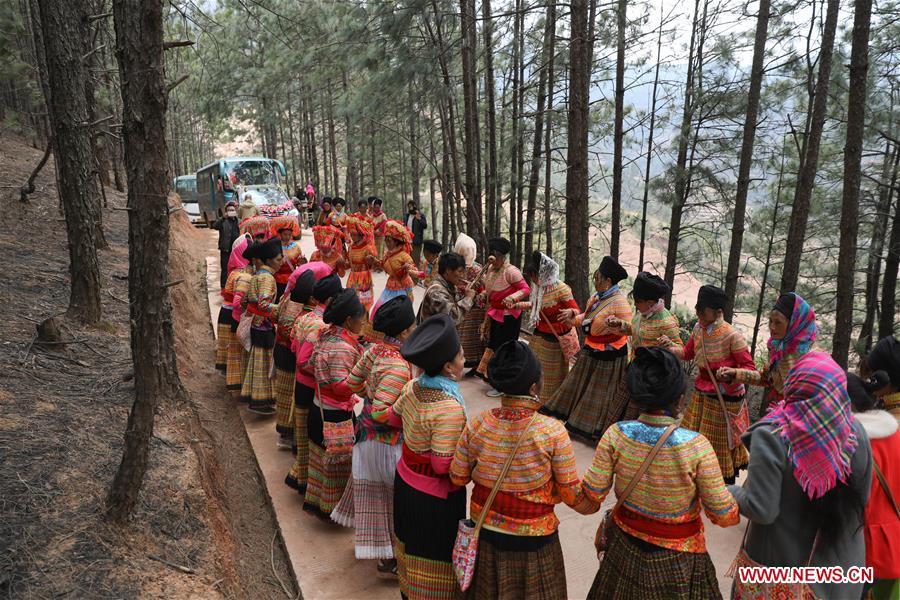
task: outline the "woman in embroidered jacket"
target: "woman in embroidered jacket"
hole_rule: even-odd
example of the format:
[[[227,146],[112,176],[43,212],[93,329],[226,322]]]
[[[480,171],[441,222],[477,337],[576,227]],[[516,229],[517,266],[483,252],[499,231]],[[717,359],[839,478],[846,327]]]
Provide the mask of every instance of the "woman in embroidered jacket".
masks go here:
[[[721,598],[715,569],[706,548],[701,508],[712,523],[725,527],[739,524],[738,506],[725,487],[712,446],[702,435],[679,426],[665,442],[621,507],[612,516],[606,550],[588,597],[592,599],[629,600],[690,600],[702,598]],[[575,509],[584,514],[595,513],[614,486],[616,498],[621,496],[667,428],[673,424],[686,387],[685,377],[679,360],[670,351],[655,347],[638,347],[626,375],[626,387],[629,395],[642,412],[637,420],[618,422],[609,428],[598,443],[593,461],[582,482],[583,501]]]
[[[742,409],[745,393],[744,384],[737,382],[723,382],[709,377],[722,367],[728,367],[755,370],[755,365],[743,336],[728,323],[724,321],[723,312],[727,297],[724,291],[713,285],[704,285],[699,290],[696,308],[698,320],[687,343],[682,348],[666,336],[659,337],[659,343],[669,349],[683,360],[696,360],[698,371],[695,380],[694,391],[684,413],[683,423],[685,427],[703,434],[716,450],[725,483],[733,483],[740,470],[746,467],[748,460],[747,450],[738,438],[732,440],[732,449],[729,445],[729,423],[715,391],[718,387],[729,415],[738,415]]]
[[[474,240],[464,233],[460,233],[454,247],[454,252],[463,257],[466,265],[465,273],[456,286],[461,295],[465,295],[468,290],[474,290],[476,295],[471,308],[467,312],[458,326],[458,330],[465,357],[465,367],[472,369],[465,375],[469,377],[477,375],[475,367],[480,363],[485,348],[480,329],[485,317],[486,307],[486,300],[483,295],[484,287],[483,282],[475,282],[482,267],[476,262],[477,246]]]
[[[374,228],[374,236],[376,248],[376,255],[379,260],[383,259],[384,253],[385,227],[388,218],[382,209],[383,203],[382,199],[372,195],[369,199],[371,204],[370,219]]]
[[[631,319],[631,308],[625,296],[619,289],[619,282],[627,277],[627,271],[616,261],[607,255],[593,276],[596,292],[589,300],[587,310],[579,316],[575,309],[562,309],[560,317],[580,326],[586,335],[584,345],[578,354],[575,365],[555,394],[547,402],[544,412],[565,421],[570,431],[587,438],[599,439],[610,425],[631,415],[627,414],[628,398],[621,383],[628,359],[627,336],[620,330],[609,327],[609,316],[623,321]]]
[[[471,501],[470,518],[475,521],[484,509],[484,505],[517,441],[522,440],[511,463],[510,469],[489,509],[479,537],[478,558],[472,584],[464,596],[470,598],[565,599],[567,595],[565,568],[558,532],[559,521],[554,512],[555,505],[562,502],[575,507],[579,499],[579,483],[574,452],[569,436],[562,423],[552,417],[535,414],[540,407],[541,366],[529,346],[519,341],[509,341],[498,349],[488,366],[488,376],[502,393],[500,407],[484,411],[469,422],[459,440],[450,470],[451,482],[460,486],[475,482]]]
[[[226,388],[230,391],[240,391],[242,384],[243,376],[249,354],[245,351],[237,337],[236,332],[242,313],[242,304],[255,271],[253,260],[255,253],[258,249],[258,245],[252,244],[245,247],[243,252],[246,262],[245,266],[236,269],[230,272],[225,287],[222,291],[223,308],[227,305],[231,310],[230,338],[226,350]]]
[[[371,313],[372,318],[383,303],[395,297],[403,295],[413,299],[413,277],[418,277],[418,269],[410,255],[411,247],[411,235],[408,229],[401,223],[395,220],[388,220],[385,226],[385,241],[387,250],[382,261],[381,266],[388,277],[384,290],[375,305]]]
[[[348,251],[348,258],[351,271],[346,284],[346,288],[356,290],[361,302],[368,313],[374,302],[374,297],[372,275],[372,269],[377,260],[377,251],[374,244],[373,229],[371,224],[355,215],[348,215],[345,220],[345,227],[350,239],[350,247]]]
[[[798,295],[792,292],[780,296],[769,314],[769,323],[770,337],[768,341],[769,362],[767,368],[762,371],[723,367],[718,370],[717,377],[720,381],[730,382],[734,380],[743,383],[767,388],[760,411],[760,416],[765,415],[769,407],[783,400],[784,381],[798,358],[812,349],[818,333],[815,313],[806,301]]]
[[[312,310],[304,314],[297,319],[291,332],[291,348],[295,355],[294,434],[294,444],[296,448],[296,457],[295,462],[285,480],[286,485],[295,489],[303,496],[307,489],[310,449],[308,427],[310,410],[315,408],[314,401],[316,382],[314,368],[310,363],[311,355],[321,333],[327,326],[323,320],[324,312],[333,297],[342,290],[340,279],[334,273],[323,277],[314,283],[310,299]]]
[[[393,525],[393,487],[397,464],[401,455],[400,430],[390,424],[388,409],[395,403],[403,388],[412,378],[411,367],[400,354],[400,347],[414,329],[415,315],[412,303],[406,296],[400,296],[387,302],[379,308],[373,324],[374,330],[384,334],[382,341],[368,349],[353,368],[347,382],[351,390],[364,396],[364,403],[357,425],[357,436],[352,458],[352,477],[332,515],[333,520],[342,525],[355,528],[355,553],[357,559],[379,559],[378,572],[396,574],[397,567],[392,545]]]
[[[511,249],[511,242],[504,238],[494,238],[488,241],[490,254],[489,266],[484,277],[485,290],[483,294],[486,300],[488,309],[485,315],[481,330],[482,337],[487,340],[487,346],[476,372],[486,379],[486,369],[491,357],[498,347],[507,341],[519,339],[522,319],[522,310],[514,308],[517,302],[528,298],[530,289],[519,269],[508,262],[508,255]],[[492,390],[489,395],[495,397],[501,396],[499,392]]]
[[[730,485],[729,489],[739,505],[741,515],[750,520],[744,544],[733,566],[734,571],[741,566],[820,567],[840,566],[846,571],[851,567],[864,567],[866,562],[863,514],[872,486],[872,453],[863,425],[852,417],[845,372],[825,353],[812,351],[799,358],[784,384],[785,401],[748,429],[742,438],[750,451],[750,462],[743,486]],[[733,599],[796,598],[777,584],[754,584],[736,579]],[[824,584],[810,584],[812,597],[826,600],[862,597],[862,583]]]
[[[860,372],[865,377],[869,377],[875,372],[881,370],[887,373],[890,380],[889,384],[878,389],[875,393],[881,402],[885,410],[893,415],[900,422],[900,342],[892,335],[879,340],[860,365]]]
[[[619,329],[631,338],[631,352],[642,346],[654,347],[659,345],[659,338],[666,335],[677,347],[682,345],[679,322],[676,316],[665,308],[664,299],[669,290],[668,285],[659,277],[648,272],[640,272],[635,279],[632,292],[636,312],[631,322],[612,317],[607,318],[607,325],[612,329]]]
[[[330,327],[321,332],[310,359],[315,374],[316,390],[313,407],[308,418],[308,431],[310,447],[310,459],[308,473],[308,481],[303,508],[324,516],[329,516],[340,499],[351,473],[351,460],[342,461],[328,460],[324,443],[323,422],[336,423],[354,419],[354,406],[359,400],[347,384],[347,380],[353,367],[360,359],[362,352],[357,338],[365,321],[365,310],[354,290],[344,289],[333,297],[323,314],[323,322]]]
[[[248,402],[250,411],[265,415],[271,415],[275,413],[274,389],[270,375],[272,356],[275,343],[275,333],[273,325],[274,315],[277,306],[275,302],[276,288],[274,274],[282,265],[281,242],[277,239],[272,239],[259,246],[256,257],[263,263],[250,281],[249,289],[245,298],[246,312],[241,318],[252,318],[251,335],[251,349],[241,389],[242,400]]]
[[[464,402],[458,383],[464,364],[464,358],[453,321],[449,316],[440,313],[424,321],[402,345],[401,354],[407,361],[423,370],[424,374],[406,385],[397,400],[389,410],[390,423],[403,431],[402,453],[394,483],[394,510],[395,556],[397,560],[401,594],[411,600],[450,599],[456,596],[457,584],[452,570],[451,559],[459,519],[465,518],[466,491],[450,482],[449,471],[459,437],[466,423]]]
[[[314,241],[317,249],[310,258],[310,262],[323,262],[330,266],[339,277],[344,277],[349,266],[345,256],[345,235],[342,230],[332,226],[325,225],[313,227]]]
[[[273,359],[275,374],[273,386],[276,404],[276,431],[278,435],[277,446],[288,450],[294,446],[294,429],[293,406],[295,391],[296,371],[296,358],[291,346],[291,333],[297,319],[309,310],[306,305],[310,296],[315,279],[314,274],[307,270],[308,275],[301,276],[291,293],[283,297],[275,313],[275,324],[276,332]]]
[[[900,589],[900,515],[898,509],[900,502],[900,463],[897,459],[900,454],[900,434],[897,421],[891,414],[879,408],[880,403],[875,394],[889,384],[889,375],[883,371],[879,371],[866,381],[851,372],[847,374],[847,387],[855,418],[864,428],[871,444],[874,473],[870,495],[865,510],[866,565],[873,568],[875,582],[871,586],[873,600],[897,599]]]
[[[561,317],[562,311],[569,310],[579,311],[579,307],[572,294],[571,288],[559,280],[559,265],[549,257],[540,252],[534,252],[530,264],[526,266],[525,274],[532,284],[530,302],[520,302],[515,307],[525,311],[528,325],[534,329],[534,333],[529,343],[541,366],[543,375],[540,397],[543,403],[549,400],[563,383],[569,371],[569,361],[575,354],[579,345],[577,333],[571,324]]]
[[[279,302],[285,290],[289,277],[296,268],[307,261],[303,254],[300,244],[294,240],[300,237],[301,233],[296,217],[278,216],[270,219],[270,232],[272,236],[280,239],[282,246],[282,252],[284,259],[282,265],[275,274],[277,289],[276,301]]]

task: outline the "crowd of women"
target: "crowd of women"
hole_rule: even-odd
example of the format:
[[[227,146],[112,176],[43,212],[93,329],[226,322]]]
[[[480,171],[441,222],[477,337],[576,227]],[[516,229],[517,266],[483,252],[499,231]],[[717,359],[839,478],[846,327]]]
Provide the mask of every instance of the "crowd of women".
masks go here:
[[[721,598],[716,570],[707,552],[703,515],[715,526],[736,526],[742,515],[750,522],[732,567],[734,598],[896,598],[900,566],[900,462],[891,460],[900,453],[900,343],[891,336],[878,342],[862,362],[858,373],[847,373],[816,347],[816,313],[794,292],[780,296],[769,314],[768,363],[758,370],[742,335],[723,318],[726,294],[716,286],[702,286],[696,301],[697,323],[686,337],[664,301],[672,294],[663,280],[647,271],[636,274],[626,295],[627,270],[606,256],[594,274],[595,291],[582,311],[552,258],[536,251],[522,272],[509,262],[510,241],[490,239],[486,264],[478,265],[475,241],[463,234],[447,252],[437,242],[424,240],[425,260],[413,260],[410,224],[385,218],[378,202],[360,201],[357,213],[345,213],[338,198],[326,221],[313,228],[316,251],[307,262],[295,240],[301,234],[295,219],[247,219],[229,257],[218,329],[217,367],[252,412],[275,416],[279,444],[297,455],[286,480],[311,514],[355,529],[356,558],[376,560],[378,573],[397,576],[405,598],[566,598],[567,585],[555,506],[562,502],[583,515],[597,512],[611,491],[618,501],[599,523],[596,544],[601,560],[589,598]],[[874,583],[757,584],[740,579],[738,566],[872,566]],[[459,382],[464,376],[485,378],[498,406],[478,414],[469,413]],[[465,492],[472,483],[469,514],[479,541],[472,580],[462,577],[468,556],[459,543],[472,536]],[[570,436],[597,445],[591,467],[579,474]],[[747,385],[766,388],[761,418],[750,425]],[[377,269],[387,273],[385,290],[375,299],[372,274]],[[412,300],[416,279],[426,286],[418,311]]]

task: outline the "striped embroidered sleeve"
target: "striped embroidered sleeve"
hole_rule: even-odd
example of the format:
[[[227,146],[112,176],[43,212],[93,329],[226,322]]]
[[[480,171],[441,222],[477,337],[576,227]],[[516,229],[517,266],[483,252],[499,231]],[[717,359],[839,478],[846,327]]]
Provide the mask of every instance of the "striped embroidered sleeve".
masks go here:
[[[753,357],[750,355],[749,348],[743,336],[736,330],[731,333],[731,354],[736,364],[739,368],[756,371],[756,369]]]
[[[709,441],[703,435],[699,435],[689,443],[696,445],[696,452],[695,480],[701,504],[706,514],[712,522],[722,527],[726,527],[738,524],[740,519],[738,506],[734,498],[725,486],[720,467],[715,453]]]
[[[556,422],[559,426],[553,444],[553,454],[551,460],[551,466],[554,480],[558,488],[561,500],[568,505],[574,507],[582,501],[581,484],[577,470],[576,460],[573,447],[567,431],[560,423]]]
[[[446,457],[452,458],[455,454],[457,443],[466,425],[466,418],[462,406],[455,401],[436,402],[431,408],[431,412],[429,416],[431,433],[431,451],[433,456]]]
[[[664,335],[673,341],[676,346],[682,347],[683,343],[681,337],[681,331],[678,319],[674,314],[670,314],[665,318],[663,326],[658,336]]]
[[[615,462],[615,451],[614,447],[615,441],[620,435],[618,426],[613,424],[604,434],[598,443],[593,460],[581,483],[581,489],[584,499],[578,506],[572,507],[582,514],[590,514],[596,512],[610,491],[613,483],[613,469]]]
[[[735,381],[746,384],[760,386],[765,384],[765,373],[760,371],[741,368],[735,368]]]
[[[269,274],[260,274],[257,288],[257,306],[260,311],[272,316],[279,306],[275,303],[275,297],[277,293],[276,283],[274,277]]]
[[[355,363],[347,379],[347,385],[353,392],[358,394],[364,391],[366,386],[366,380],[371,370],[373,361],[372,356],[374,347],[366,351],[360,360]]]
[[[383,369],[380,369],[380,377],[375,390],[370,390],[372,402],[372,411],[371,415],[374,420],[381,423],[389,423],[390,419],[389,412],[390,407],[397,401],[407,383],[411,378],[411,371],[408,363],[401,358],[387,358]]]
[[[455,454],[450,467],[449,475],[454,485],[465,486],[471,481],[472,463],[470,440],[472,436],[472,428],[473,424],[469,423],[464,429],[457,443]]]
[[[681,351],[681,356],[682,360],[687,361],[694,360],[696,351],[695,344],[695,337],[697,334],[697,328],[692,333],[687,342],[683,347]],[[676,356],[678,353],[676,350]]]

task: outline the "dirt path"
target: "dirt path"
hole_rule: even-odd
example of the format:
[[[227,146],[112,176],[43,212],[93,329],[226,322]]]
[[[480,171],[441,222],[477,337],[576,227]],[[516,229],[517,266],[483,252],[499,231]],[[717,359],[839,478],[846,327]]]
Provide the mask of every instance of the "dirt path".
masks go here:
[[[286,549],[304,597],[308,600],[332,598],[396,598],[398,594],[397,582],[375,578],[375,561],[357,561],[353,554],[353,531],[315,518],[301,509],[302,497],[282,483],[293,462],[292,453],[277,449],[273,418],[260,418],[241,407],[241,415],[265,480],[285,543]],[[560,532],[565,559],[569,596],[583,599],[589,589],[597,569],[597,561],[593,549],[593,537],[600,519],[599,515],[582,516],[562,504],[556,511],[561,521]],[[730,594],[731,580],[724,575],[737,551],[744,525],[723,530],[707,522],[707,543],[718,573],[721,588],[726,598]],[[497,400],[485,396],[488,386],[479,380],[463,380],[462,388],[471,415],[496,406]],[[217,314],[219,302],[218,289],[218,255],[210,251],[207,276],[211,314]],[[585,473],[593,457],[593,447],[576,441],[575,450],[579,472]],[[314,247],[310,234],[305,231],[301,245],[308,256]],[[383,274],[375,274],[376,297],[382,290],[386,279]],[[615,498],[609,497],[601,510],[612,506]],[[421,300],[422,289],[416,287],[416,302]],[[210,244],[214,243],[215,233],[210,232]]]

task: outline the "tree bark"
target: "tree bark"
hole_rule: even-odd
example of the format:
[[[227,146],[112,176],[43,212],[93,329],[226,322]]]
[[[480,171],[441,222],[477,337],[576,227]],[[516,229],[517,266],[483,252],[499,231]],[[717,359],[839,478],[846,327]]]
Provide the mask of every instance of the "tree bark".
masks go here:
[[[661,53],[663,26],[663,9],[661,4],[660,9],[660,24],[657,42],[657,58],[654,79],[651,96],[650,122],[648,136],[648,148],[645,169],[642,205],[641,226],[638,271],[644,271],[644,263],[646,240],[647,212],[648,207],[650,174],[653,155],[653,144],[655,129],[657,97],[659,81],[659,74],[661,62]]]
[[[727,302],[724,313],[726,321],[731,322],[733,317],[741,257],[745,222],[746,204],[749,188],[754,145],[761,91],[771,0],[760,0],[755,35],[754,50],[750,78],[737,183],[731,241],[726,275],[725,288]]]
[[[487,223],[486,230],[486,235],[490,237],[497,236],[499,229],[499,224],[497,220],[498,187],[499,181],[497,147],[496,109],[495,98],[495,81],[493,61],[493,25],[490,0],[483,0],[482,4],[484,57],[485,112],[488,138],[487,143],[488,159],[485,170],[486,204]],[[550,4],[556,3],[552,0]]]
[[[881,276],[882,256],[884,249],[891,204],[894,189],[888,184],[892,170],[896,172],[900,158],[900,145],[893,146],[887,141],[883,164],[874,224],[871,237],[866,275],[866,312],[859,338],[862,348],[866,352],[870,351],[873,341],[872,337],[878,306],[878,293]]]
[[[676,161],[674,183],[674,191],[667,244],[666,263],[664,277],[669,289],[665,299],[666,306],[670,308],[676,268],[678,259],[678,250],[681,227],[681,221],[688,187],[689,175],[687,171],[687,156],[691,135],[691,126],[694,111],[693,96],[694,90],[696,38],[699,26],[700,0],[695,0],[693,23],[690,41],[682,118],[678,140],[678,152]]]
[[[340,196],[340,191],[337,152],[334,117],[333,98],[330,84],[328,87],[328,105],[327,109],[328,117],[328,134],[331,159],[333,194],[335,196]]]
[[[481,243],[485,244],[481,214],[481,189],[478,174],[478,156],[480,143],[478,113],[475,55],[476,49],[475,0],[460,0],[461,47],[463,90],[465,177],[466,199],[467,206],[466,215],[466,227],[470,235]]]
[[[898,274],[898,268],[900,268],[900,194],[897,194],[888,248],[888,254],[885,260],[885,272],[882,287],[881,310],[879,318],[879,339],[893,334],[894,321],[896,305],[896,290]],[[898,168],[895,161],[891,184],[892,188],[896,185],[898,178]]]
[[[419,161],[418,136],[418,124],[419,114],[415,102],[415,94],[412,84],[409,88],[409,121],[410,139],[409,143],[410,147],[409,151],[410,155],[410,173],[412,194],[412,198],[416,205],[420,206],[420,183],[421,177]],[[433,183],[429,188],[433,195]]]
[[[108,515],[114,521],[125,522],[136,504],[147,466],[156,407],[161,398],[181,399],[185,393],[178,376],[169,292],[167,287],[169,250],[169,222],[167,190],[165,119],[167,104],[163,49],[163,4],[161,0],[113,0],[118,62],[121,74],[123,106],[123,135],[128,186],[129,226],[129,287],[132,359],[134,364],[135,398],[126,429],[123,456],[106,500]]]
[[[844,168],[837,282],[837,295],[835,325],[832,348],[832,357],[843,369],[847,367],[853,330],[853,318],[855,295],[856,264],[859,210],[859,198],[867,93],[867,78],[869,59],[868,49],[872,6],[872,0],[855,0],[849,75],[846,140],[844,148]]]
[[[565,277],[577,302],[583,306],[588,297],[589,259],[588,178],[589,89],[591,66],[591,49],[588,22],[589,5],[587,0],[571,0],[571,37],[569,53],[570,71],[569,82],[567,172],[566,183],[566,238]]]
[[[619,253],[621,218],[622,175],[623,169],[623,151],[624,91],[625,53],[626,48],[625,37],[627,22],[627,0],[617,0],[617,53],[615,83],[614,148],[613,167],[613,177],[611,207],[610,256],[618,260]]]
[[[552,145],[553,107],[555,75],[554,68],[556,48],[556,0],[551,0],[548,4],[547,16],[548,24],[547,31],[549,51],[547,62],[547,112],[544,145],[545,167],[544,194],[544,224],[546,239],[546,255],[553,256],[552,205]]]
[[[100,219],[99,203],[94,195],[93,156],[90,137],[91,131],[84,84],[87,73],[83,65],[83,50],[78,20],[72,18],[71,5],[55,0],[37,0],[39,18],[35,25],[42,29],[39,33],[43,48],[43,58],[47,62],[45,96],[53,134],[58,176],[58,193],[65,216],[69,252],[71,285],[68,316],[83,323],[95,323],[101,318],[100,280],[97,250],[97,230]]]
[[[798,284],[801,255],[805,239],[810,205],[817,169],[820,144],[826,116],[832,57],[839,10],[839,0],[827,0],[827,7],[818,61],[819,65],[810,123],[809,133],[806,139],[806,147],[802,166],[799,173],[794,196],[780,287],[781,293],[794,292]]]

